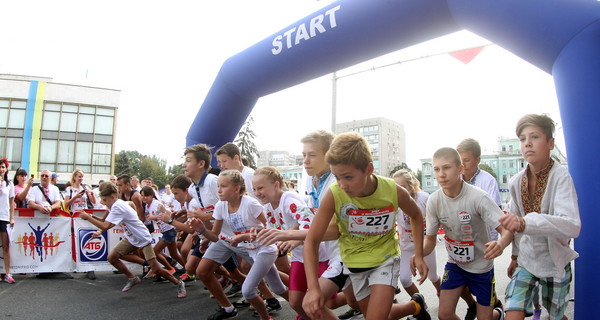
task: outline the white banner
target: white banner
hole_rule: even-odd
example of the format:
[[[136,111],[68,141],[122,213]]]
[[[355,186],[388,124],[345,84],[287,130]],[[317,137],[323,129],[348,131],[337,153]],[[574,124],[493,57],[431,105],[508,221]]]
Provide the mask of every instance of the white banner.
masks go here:
[[[96,271],[111,271],[116,270],[107,260],[108,254],[123,237],[123,228],[116,226],[102,233],[101,237],[93,238],[90,236],[99,229],[89,222],[78,218],[73,218],[76,253],[76,264],[75,271],[79,272]],[[128,268],[133,272],[141,272],[141,265],[123,261]]]
[[[33,217],[15,217],[15,224],[10,241],[11,267],[11,273],[67,272],[71,272],[73,267],[71,233],[71,218],[65,217],[50,217],[47,215],[37,214]],[[0,272],[4,272],[4,264],[0,262]]]

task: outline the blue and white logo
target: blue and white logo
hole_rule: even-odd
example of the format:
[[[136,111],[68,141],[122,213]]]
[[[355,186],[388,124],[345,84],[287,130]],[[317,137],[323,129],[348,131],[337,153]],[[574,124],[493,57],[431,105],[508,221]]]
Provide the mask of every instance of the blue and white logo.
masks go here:
[[[107,236],[106,232],[103,232],[100,236],[96,238],[92,238],[92,236],[96,231],[96,229],[79,229],[79,250],[80,254],[79,256],[81,262],[88,262],[107,261],[108,250],[107,241],[106,242]]]

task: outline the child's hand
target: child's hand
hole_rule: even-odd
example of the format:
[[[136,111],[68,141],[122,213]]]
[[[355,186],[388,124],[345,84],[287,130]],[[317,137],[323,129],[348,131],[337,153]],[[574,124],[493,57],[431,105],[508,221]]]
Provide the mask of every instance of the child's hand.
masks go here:
[[[414,255],[411,258],[411,271],[413,275],[413,276],[417,276],[417,270],[420,276],[418,280],[419,285],[423,284],[427,277],[429,269],[427,265],[424,261],[422,257],[418,257]]]
[[[492,241],[485,244],[486,248],[484,251],[484,258],[488,260],[494,259],[495,258],[501,255],[504,249],[505,248],[501,245],[499,241]]]
[[[517,260],[511,260],[511,262],[508,267],[507,270],[507,274],[509,278],[513,278],[512,277],[514,273],[514,272],[518,266],[518,264]]]
[[[284,233],[284,231],[273,228],[269,228],[265,229],[262,229],[258,234],[256,238],[257,241],[263,245],[267,246],[277,242],[280,241],[284,240],[282,237]]]
[[[508,213],[502,216],[497,220],[501,223],[502,227],[503,227],[509,231],[514,233],[519,231],[521,227],[521,222],[518,216],[512,213]]]
[[[156,216],[157,220],[161,220],[165,222],[169,222],[167,221],[171,218],[171,214],[166,212],[161,212],[160,214]]]
[[[190,226],[197,232],[203,232],[205,229],[204,223],[200,220],[195,218],[190,221]]]
[[[81,219],[85,220],[89,220],[91,217],[88,213],[81,211],[77,211],[80,213],[79,216]]]
[[[312,289],[308,290],[303,300],[302,305],[303,309],[304,309],[311,319],[317,320],[321,318],[321,308],[323,308],[325,304],[325,300],[320,290],[321,289]]]
[[[287,241],[281,241],[277,243],[277,246],[280,252],[289,252],[296,248],[297,247],[302,244],[303,241],[297,240],[289,240]]]

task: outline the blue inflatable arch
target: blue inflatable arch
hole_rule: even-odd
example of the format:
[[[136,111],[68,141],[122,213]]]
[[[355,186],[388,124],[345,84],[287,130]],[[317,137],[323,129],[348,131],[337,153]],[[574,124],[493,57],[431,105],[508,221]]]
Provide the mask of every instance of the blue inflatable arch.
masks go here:
[[[186,140],[187,145],[202,143],[219,146],[233,139],[260,97],[384,54],[464,29],[479,35],[510,51],[540,68],[554,77],[569,158],[569,168],[577,187],[583,228],[574,246],[581,256],[576,261],[576,318],[595,317],[600,278],[595,271],[599,264],[600,248],[594,229],[600,226],[600,203],[594,197],[600,193],[600,167],[590,162],[600,158],[600,24],[600,0],[372,0],[366,1],[340,0],[283,29],[226,61],[217,76],[188,133]]]

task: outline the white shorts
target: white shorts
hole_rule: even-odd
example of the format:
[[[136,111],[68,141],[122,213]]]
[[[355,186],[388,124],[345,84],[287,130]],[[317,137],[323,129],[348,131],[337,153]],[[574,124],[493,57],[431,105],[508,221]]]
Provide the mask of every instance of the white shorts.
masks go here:
[[[355,296],[357,301],[361,301],[370,295],[370,285],[388,285],[396,289],[397,289],[398,280],[400,265],[400,256],[396,256],[389,259],[379,266],[363,272],[353,273],[344,265],[344,272],[348,274],[352,283]]]

